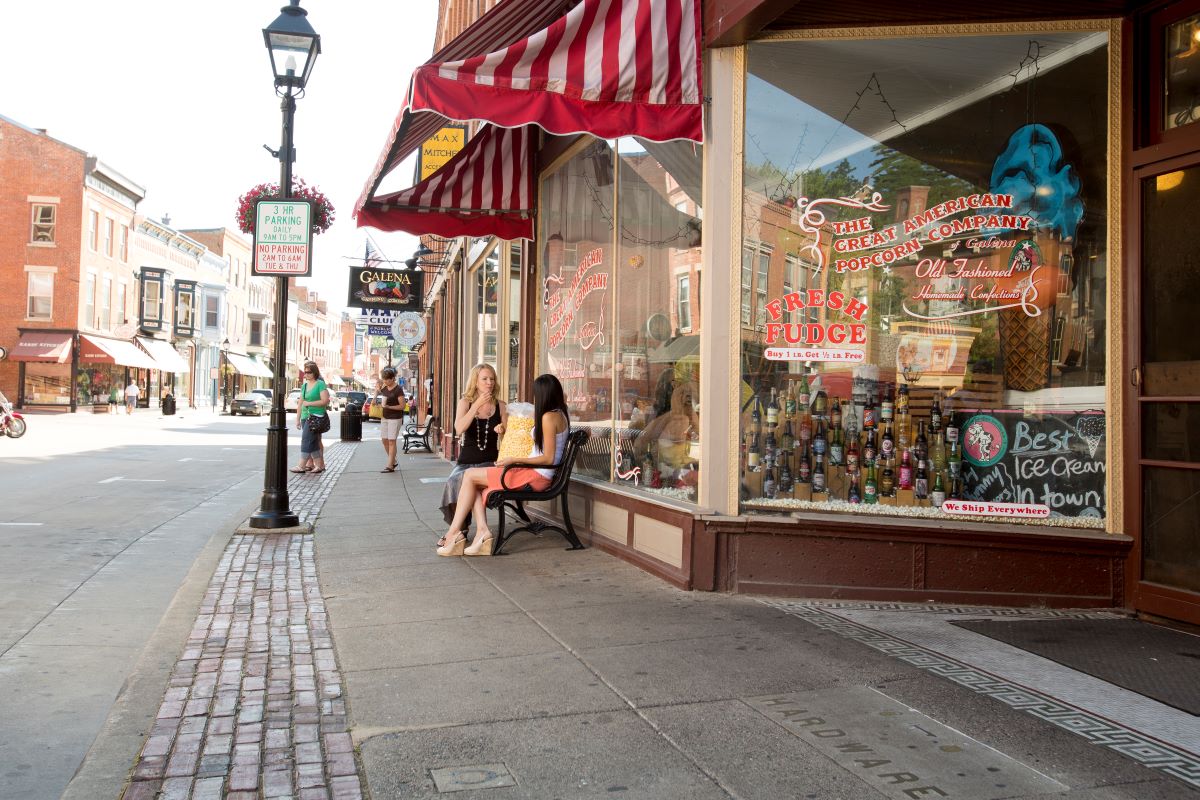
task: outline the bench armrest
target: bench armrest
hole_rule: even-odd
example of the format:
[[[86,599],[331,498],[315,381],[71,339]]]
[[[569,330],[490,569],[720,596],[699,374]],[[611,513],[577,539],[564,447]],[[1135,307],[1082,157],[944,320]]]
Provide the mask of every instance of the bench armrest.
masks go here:
[[[507,473],[514,468],[520,468],[541,469],[558,471],[564,464],[550,465],[528,464],[518,462],[514,462],[505,466],[501,474],[500,482],[502,490],[506,490],[510,491],[517,487],[512,487],[506,484],[506,479]]]

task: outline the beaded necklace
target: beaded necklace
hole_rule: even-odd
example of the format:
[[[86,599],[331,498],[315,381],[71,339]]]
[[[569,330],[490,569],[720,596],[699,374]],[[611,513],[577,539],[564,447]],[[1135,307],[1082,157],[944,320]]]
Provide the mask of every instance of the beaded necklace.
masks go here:
[[[476,441],[477,447],[480,452],[484,452],[488,436],[490,425],[490,416],[483,418],[482,435],[480,431],[480,418],[476,417],[474,421],[475,425]]]

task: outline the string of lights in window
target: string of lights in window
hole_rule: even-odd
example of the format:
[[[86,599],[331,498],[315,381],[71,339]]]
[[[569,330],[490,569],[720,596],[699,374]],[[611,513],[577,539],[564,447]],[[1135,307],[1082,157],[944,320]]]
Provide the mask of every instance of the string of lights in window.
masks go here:
[[[641,237],[630,231],[624,224],[620,224],[620,234],[622,241],[651,248],[669,246],[678,241],[683,239],[683,248],[700,246],[701,224],[696,218],[690,217],[670,236],[662,240],[651,240]],[[615,229],[617,224],[611,212],[604,204],[598,186],[586,172],[575,174],[582,179],[602,217],[608,225],[610,231]]]

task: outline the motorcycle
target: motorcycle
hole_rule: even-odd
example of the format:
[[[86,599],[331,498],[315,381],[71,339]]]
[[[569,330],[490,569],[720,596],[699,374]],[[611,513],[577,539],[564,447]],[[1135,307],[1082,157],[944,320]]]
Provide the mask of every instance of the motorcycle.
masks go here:
[[[26,433],[26,423],[21,414],[13,410],[11,402],[0,391],[0,432],[11,438],[19,438]]]

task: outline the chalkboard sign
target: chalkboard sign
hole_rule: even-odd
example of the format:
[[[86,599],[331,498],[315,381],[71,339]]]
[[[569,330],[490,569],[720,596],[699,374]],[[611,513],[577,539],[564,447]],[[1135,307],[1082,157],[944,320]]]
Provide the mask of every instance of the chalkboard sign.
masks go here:
[[[1102,411],[1029,413],[1021,411],[958,411],[952,416],[959,428],[963,451],[963,497],[970,500],[1047,505],[1052,516],[1104,518],[1106,511],[1106,466],[1105,417]]]

